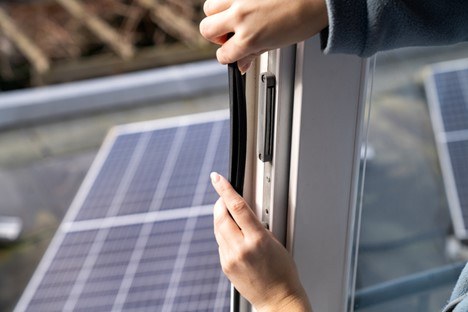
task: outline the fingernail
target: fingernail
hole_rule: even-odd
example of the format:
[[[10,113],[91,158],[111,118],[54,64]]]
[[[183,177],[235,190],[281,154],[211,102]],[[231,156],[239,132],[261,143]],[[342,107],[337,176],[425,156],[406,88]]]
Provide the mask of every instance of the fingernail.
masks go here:
[[[220,178],[220,175],[218,173],[214,172],[213,171],[210,175],[212,182],[212,183],[216,183],[219,182]]]

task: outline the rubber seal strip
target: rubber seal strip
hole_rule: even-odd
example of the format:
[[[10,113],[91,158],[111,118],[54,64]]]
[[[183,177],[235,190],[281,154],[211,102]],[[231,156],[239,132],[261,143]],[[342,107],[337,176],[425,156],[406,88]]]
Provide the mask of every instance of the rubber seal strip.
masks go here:
[[[247,112],[245,90],[245,76],[240,73],[237,63],[228,64],[229,87],[230,109],[230,163],[228,179],[236,191],[242,196],[245,176],[246,158],[247,134]],[[240,311],[240,293],[233,287],[231,302],[232,306],[230,311]]]
[[[241,195],[243,195],[243,187],[244,183],[246,162],[247,128],[247,112],[245,90],[245,76],[241,74],[236,63],[228,64],[229,86],[230,108],[230,129],[231,133],[230,142],[230,160],[229,175],[228,177],[235,190]]]

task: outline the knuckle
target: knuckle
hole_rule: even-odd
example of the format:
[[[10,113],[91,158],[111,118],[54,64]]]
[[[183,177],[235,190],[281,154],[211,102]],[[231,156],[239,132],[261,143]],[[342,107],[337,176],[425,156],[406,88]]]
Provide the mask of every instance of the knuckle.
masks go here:
[[[223,271],[227,276],[231,275],[236,271],[236,267],[237,265],[235,260],[231,258],[227,258],[229,259],[225,259],[221,265]]]
[[[258,253],[262,253],[262,250],[264,250],[266,245],[267,245],[268,241],[266,236],[261,234],[254,234],[251,238],[245,241],[245,243],[240,250],[238,254],[239,254],[240,259],[245,260],[249,259],[253,256]]]
[[[232,274],[232,270],[231,267],[229,267],[225,262],[221,267],[224,274],[228,276],[230,276]]]
[[[232,57],[236,60],[244,58],[249,56],[252,49],[251,48],[251,44],[248,39],[243,33],[243,31],[239,31],[236,37],[236,41],[232,43]]]
[[[251,262],[254,257],[256,250],[252,245],[247,244],[240,248],[236,255],[236,261],[239,263],[247,263]]]
[[[256,55],[258,48],[257,46],[259,41],[258,36],[255,32],[250,32],[246,33],[244,32],[240,32],[239,35],[240,40],[239,41],[239,49],[243,51],[247,54],[250,55]]]
[[[204,19],[200,22],[199,26],[199,30],[202,35],[206,37],[205,35],[206,29],[207,28],[206,25],[206,19]]]
[[[236,248],[236,250],[232,250],[229,256],[224,258],[221,264],[223,272],[227,275],[234,275],[238,272],[240,268],[247,267],[252,263],[255,262],[259,255],[263,253],[263,251],[268,243],[268,237],[265,235],[257,235],[256,237]]]
[[[237,199],[233,199],[231,203],[230,202],[231,209],[233,213],[239,213],[243,212],[246,207],[245,201],[239,198],[235,198]]]
[[[208,22],[208,21],[206,18],[202,20],[199,25],[199,30],[203,37],[208,38],[206,39],[211,38],[212,35],[211,34],[210,29],[213,27],[209,27]]]
[[[247,240],[240,253],[239,253],[241,261],[247,261],[256,257],[256,255],[261,254],[265,254],[268,249],[269,242],[269,238],[268,236],[261,233],[257,233],[259,234],[256,234],[248,240]]]
[[[207,15],[209,14],[211,5],[209,0],[205,1],[203,6],[203,10],[206,16]]]
[[[223,225],[226,221],[226,219],[227,219],[225,215],[219,215],[214,218],[214,222],[215,232],[217,232]]]
[[[251,240],[250,244],[250,248],[254,250],[263,250],[268,245],[269,241],[269,236],[264,234],[265,233],[256,233]]]
[[[246,262],[249,260],[253,250],[248,247],[244,247],[240,249],[236,256],[237,256],[236,258],[237,262],[241,263]]]
[[[232,17],[236,24],[239,24],[243,22],[246,18],[249,13],[246,5],[238,2],[234,2],[231,7],[231,9]]]

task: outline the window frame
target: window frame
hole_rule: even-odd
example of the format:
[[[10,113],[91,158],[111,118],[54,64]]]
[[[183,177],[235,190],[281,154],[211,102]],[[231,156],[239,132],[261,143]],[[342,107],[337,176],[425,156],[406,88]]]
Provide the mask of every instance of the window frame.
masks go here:
[[[276,97],[275,142],[273,159],[270,170],[271,187],[265,189],[263,185],[268,172],[256,156],[256,132],[249,130],[248,164],[246,180],[256,181],[253,185],[246,182],[246,199],[261,219],[263,211],[263,196],[271,196],[270,229],[281,242],[285,244],[295,260],[303,284],[315,311],[345,312],[352,309],[356,249],[359,218],[356,208],[366,94],[366,78],[369,68],[369,60],[347,55],[323,55],[320,46],[319,35],[297,45],[264,54],[247,77],[247,99],[250,109],[250,128],[257,129],[257,118],[260,93],[259,78],[261,72],[268,71],[275,74],[277,80]],[[243,311],[249,311],[247,305]]]

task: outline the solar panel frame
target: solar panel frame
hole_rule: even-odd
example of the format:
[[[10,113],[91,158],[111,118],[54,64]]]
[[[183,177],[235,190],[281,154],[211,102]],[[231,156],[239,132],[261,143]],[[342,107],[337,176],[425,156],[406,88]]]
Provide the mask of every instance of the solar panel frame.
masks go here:
[[[173,219],[174,215],[187,216],[187,212],[183,208],[174,210],[150,212],[130,215],[123,215],[114,217],[112,223],[106,223],[106,218],[101,218],[85,220],[76,220],[77,216],[109,155],[117,139],[123,136],[128,135],[145,133],[161,129],[178,128],[205,123],[211,123],[216,124],[217,121],[223,121],[228,120],[229,114],[227,110],[218,111],[163,119],[154,121],[147,121],[134,123],[115,127],[109,132],[104,141],[71,205],[32,277],[22,296],[16,306],[15,311],[25,311],[48,270],[67,234],[73,232],[73,228],[78,224],[77,230],[82,231],[96,228],[94,224],[97,222],[102,222],[98,230],[134,223],[145,224],[139,219],[144,218],[146,222],[154,222],[167,219]],[[204,192],[202,196],[198,196],[199,205],[198,210],[204,210],[211,212],[212,206],[203,206],[204,196]]]
[[[468,70],[468,59],[459,60],[439,63],[431,66],[426,72],[425,86],[428,103],[429,111],[434,131],[435,140],[439,158],[448,204],[455,233],[458,238],[463,239],[468,239],[468,226],[465,222],[454,172],[451,156],[448,145],[449,143],[468,140],[468,129],[460,130],[446,131],[446,126],[442,114],[440,98],[438,92],[436,77],[447,73],[457,72],[464,70]],[[465,99],[468,104],[468,97]]]

